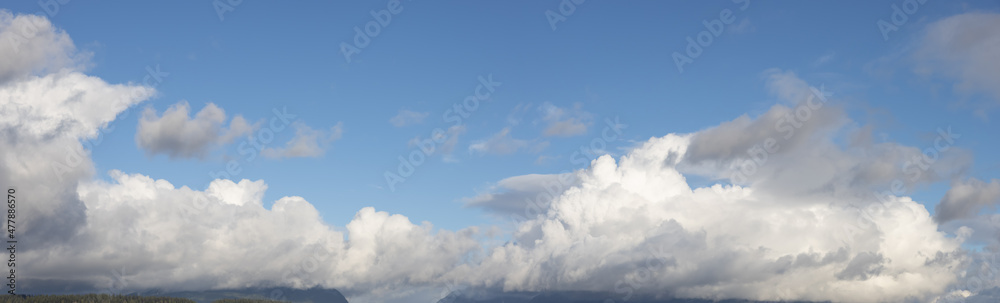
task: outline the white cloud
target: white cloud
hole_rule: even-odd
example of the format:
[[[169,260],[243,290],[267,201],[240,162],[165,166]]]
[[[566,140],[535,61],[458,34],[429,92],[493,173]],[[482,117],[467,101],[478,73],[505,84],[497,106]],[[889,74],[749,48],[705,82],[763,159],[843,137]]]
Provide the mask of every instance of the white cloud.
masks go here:
[[[83,66],[90,57],[89,53],[77,51],[75,46],[70,38],[65,32],[55,28],[47,18],[34,15],[14,15],[9,11],[0,9],[0,58],[4,58],[0,63],[0,83],[33,75],[53,73],[65,68],[75,70]]]
[[[204,157],[212,149],[231,142],[237,137],[250,135],[256,127],[248,124],[244,118],[237,116],[233,118],[228,129],[222,127],[227,117],[224,110],[213,104],[209,103],[193,117],[189,117],[190,107],[186,101],[180,101],[167,109],[162,116],[158,116],[155,110],[151,108],[146,109],[139,120],[135,138],[137,145],[151,155],[160,154],[168,154],[171,158]]]
[[[826,193],[794,195],[750,187],[722,186],[691,188],[676,167],[690,147],[691,135],[669,135],[652,139],[617,161],[608,155],[595,160],[590,168],[573,173],[580,184],[566,187],[540,215],[520,225],[515,232],[513,242],[493,249],[477,267],[460,268],[447,277],[464,277],[470,284],[512,290],[580,290],[607,291],[626,288],[624,281],[642,280],[641,288],[627,288],[639,292],[665,292],[683,297],[720,298],[743,298],[761,300],[824,300],[858,302],[901,301],[907,298],[929,299],[946,291],[946,286],[958,280],[956,268],[961,264],[959,241],[937,232],[937,226],[923,206],[905,197],[892,197],[870,216],[873,224],[853,229],[859,213],[851,205],[871,205],[877,201],[863,197],[837,197]],[[805,169],[795,172],[801,175],[811,173]]]
[[[592,124],[593,118],[591,114],[582,110],[582,105],[578,103],[572,108],[561,108],[547,102],[540,105],[539,109],[543,114],[543,119],[547,124],[543,133],[547,136],[561,136],[566,137],[580,135],[586,133],[588,126]]]
[[[593,161],[591,167],[568,174],[569,180],[544,176],[507,178],[496,187],[516,200],[543,192],[554,197],[516,227],[510,243],[482,249],[475,227],[455,232],[435,230],[430,223],[413,224],[407,217],[364,208],[340,231],[324,223],[314,206],[299,196],[280,197],[269,210],[263,207],[264,181],[214,180],[204,192],[143,175],[111,171],[111,182],[93,178],[91,160],[79,140],[93,137],[119,114],[152,94],[150,87],[114,85],[69,70],[38,76],[24,76],[0,85],[0,160],[0,184],[16,184],[30,202],[19,204],[20,236],[31,241],[17,256],[28,275],[18,281],[23,288],[81,284],[101,289],[117,282],[110,270],[125,269],[126,288],[195,289],[257,286],[266,284],[299,287],[321,286],[337,288],[354,297],[378,296],[402,289],[441,286],[451,282],[513,290],[577,290],[659,292],[685,297],[868,302],[931,301],[960,279],[964,257],[959,244],[972,233],[962,228],[953,239],[940,231],[925,207],[907,197],[890,196],[881,204],[870,197],[834,190],[858,188],[836,176],[875,175],[881,181],[893,174],[859,173],[857,168],[880,161],[877,147],[842,148],[819,139],[820,131],[800,131],[816,143],[792,145],[769,158],[772,180],[757,179],[745,186],[690,187],[683,170],[696,144],[702,144],[696,157],[701,163],[732,161],[740,156],[721,152],[726,144],[706,147],[703,136],[732,139],[725,131],[654,137],[617,160],[605,155]],[[500,191],[473,204],[503,210],[510,204],[497,201]],[[758,138],[767,136],[766,130],[753,125],[769,120],[763,119],[741,121]],[[704,165],[708,174],[723,175],[729,167]],[[210,110],[202,119],[221,124],[220,111]],[[781,190],[779,182],[791,186],[810,185],[811,191]],[[447,132],[453,141],[464,128],[458,125]],[[246,130],[245,122],[230,123],[230,129]],[[885,148],[890,156],[909,147]],[[838,123],[821,124],[815,130],[834,128]],[[825,162],[823,170],[803,164]],[[729,147],[747,146],[739,139]],[[860,214],[867,218],[866,224],[858,225]]]
[[[460,257],[479,246],[472,236],[477,230],[473,228],[454,233],[446,231],[434,232],[430,224],[414,225],[405,217],[365,208],[359,211],[342,233],[324,224],[314,206],[300,197],[282,197],[269,209],[263,208],[261,200],[267,187],[263,182],[215,180],[206,191],[197,191],[145,176],[112,171],[112,182],[94,181],[81,183],[78,192],[87,209],[88,226],[79,230],[78,237],[60,247],[74,249],[54,250],[47,256],[25,256],[25,262],[30,265],[33,279],[77,279],[98,284],[105,282],[92,277],[108,268],[117,268],[124,264],[129,272],[129,289],[158,288],[187,289],[241,287],[275,282],[292,287],[325,286],[349,291],[389,289],[395,286],[429,283],[460,262]]]
[[[418,124],[422,123],[425,118],[430,114],[426,112],[418,112],[402,109],[398,114],[389,120],[390,124],[399,127]]]
[[[101,278],[110,269],[127,267],[129,288],[198,289],[208,287],[243,287],[275,282],[294,287],[324,286],[341,289],[348,293],[387,293],[412,287],[439,286],[450,281],[515,290],[613,290],[619,280],[649,274],[641,292],[665,291],[679,296],[862,301],[873,300],[894,301],[943,293],[947,285],[957,280],[959,240],[946,238],[922,206],[906,197],[889,199],[883,210],[872,213],[873,226],[846,229],[859,215],[848,205],[873,203],[865,198],[832,196],[826,193],[792,194],[755,187],[719,186],[691,188],[676,166],[686,158],[693,135],[671,135],[652,139],[617,161],[606,155],[594,161],[592,167],[572,173],[571,182],[548,176],[509,178],[498,185],[510,192],[479,199],[477,206],[515,211],[526,204],[500,203],[499,196],[520,200],[544,192],[554,197],[515,229],[511,243],[481,250],[475,227],[458,232],[434,231],[430,224],[414,225],[406,217],[363,208],[341,232],[325,224],[312,204],[299,197],[281,197],[270,210],[263,207],[264,182],[216,180],[203,192],[142,175],[111,172],[112,181],[89,180],[89,174],[79,174],[78,181],[62,183],[33,179],[62,193],[44,208],[55,210],[47,221],[70,222],[65,238],[50,240],[44,254],[26,251],[24,261],[33,278],[24,283],[88,283],[101,288],[112,281]],[[37,144],[43,138],[7,137],[21,144]],[[15,159],[47,163],[56,157],[34,159],[16,153]],[[54,239],[52,233],[35,231],[32,240]],[[31,133],[23,129],[7,128],[1,134]],[[64,140],[60,146],[80,146],[76,140]],[[24,177],[8,170],[2,176]],[[789,172],[801,176],[812,171]],[[45,224],[25,227],[36,230]]]
[[[976,12],[952,16],[928,25],[915,56],[919,63],[916,71],[924,73],[940,73],[957,81],[955,88],[961,91],[972,92],[985,92],[992,96],[995,102],[1000,102],[1000,56],[998,52],[1000,44],[1000,14],[994,13],[980,13]]]
[[[451,277],[466,277],[471,285],[516,290],[581,290],[604,291],[628,289],[637,293],[666,292],[684,297],[867,302],[914,300],[927,302],[946,292],[949,284],[960,282],[965,259],[959,244],[972,232],[956,231],[963,236],[951,239],[938,231],[938,226],[924,206],[902,195],[875,196],[891,188],[892,181],[901,180],[907,188],[948,178],[969,165],[969,155],[954,146],[918,175],[903,169],[905,161],[921,156],[922,149],[890,143],[843,146],[834,142],[837,134],[851,134],[850,121],[830,103],[815,109],[787,139],[776,123],[809,103],[804,91],[810,91],[807,84],[790,73],[774,72],[770,86],[779,97],[799,105],[793,109],[780,104],[754,120],[745,116],[696,133],[652,138],[617,161],[606,155],[594,161],[591,167],[568,175],[528,175],[504,179],[486,192],[466,200],[466,206],[483,208],[516,222],[526,217],[528,221],[516,226],[512,242],[495,249],[475,269],[455,272]],[[766,158],[747,179],[744,186],[734,185],[691,188],[684,173],[706,175],[733,183],[732,173],[754,157],[745,152],[769,138],[776,138],[781,147]],[[638,288],[622,281],[643,281]]]
[[[268,148],[263,150],[262,154],[267,157],[274,158],[314,157],[322,156],[331,143],[341,138],[343,133],[343,129],[342,122],[339,122],[328,131],[314,130],[301,122],[297,122],[292,124],[296,130],[295,136],[282,148]]]
[[[28,254],[45,252],[74,238],[76,231],[87,224],[86,210],[75,193],[75,186],[80,179],[89,178],[93,170],[93,164],[81,141],[94,139],[113,130],[106,127],[120,114],[136,104],[154,95],[155,90],[145,86],[109,84],[98,78],[85,75],[76,70],[82,63],[75,60],[85,56],[77,53],[68,36],[52,27],[46,18],[26,15],[13,16],[9,11],[0,10],[0,55],[4,58],[0,64],[0,142],[4,142],[4,148],[0,149],[0,183],[18,186],[17,191],[29,196],[31,203],[18,203],[19,233],[26,239],[32,239],[32,244],[23,250]],[[26,28],[31,28],[33,32],[23,35]]]
[[[0,123],[9,128],[16,128],[21,136],[29,135],[35,138],[49,138],[64,135],[80,138],[88,138],[98,135],[98,129],[105,126],[119,114],[129,107],[152,96],[155,92],[152,88],[132,85],[115,85],[109,84],[98,78],[65,70],[40,77],[34,76],[0,86],[0,97],[4,102]]]

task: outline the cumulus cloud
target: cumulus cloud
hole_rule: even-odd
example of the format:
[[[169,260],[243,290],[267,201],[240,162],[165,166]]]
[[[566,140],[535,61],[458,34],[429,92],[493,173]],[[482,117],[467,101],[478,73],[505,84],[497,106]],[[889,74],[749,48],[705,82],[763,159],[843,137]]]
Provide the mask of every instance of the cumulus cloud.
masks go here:
[[[506,127],[487,139],[473,142],[469,147],[469,151],[480,154],[499,154],[497,155],[511,154],[522,150],[526,150],[532,152],[538,152],[548,146],[548,141],[514,139],[510,134],[511,127]]]
[[[43,284],[86,285],[99,288],[114,284],[108,269],[127,268],[128,288],[190,289],[240,287],[277,284],[295,287],[325,286],[341,289],[348,293],[389,292],[401,288],[459,282],[464,284],[515,290],[611,290],[644,276],[642,292],[664,292],[684,297],[861,301],[894,301],[943,293],[957,278],[959,241],[936,231],[936,225],[923,206],[905,197],[893,197],[869,215],[871,224],[850,228],[859,214],[851,205],[875,203],[864,199],[847,200],[825,195],[792,195],[750,187],[730,186],[690,187],[677,167],[691,144],[691,135],[669,135],[651,139],[617,161],[606,155],[594,161],[590,168],[573,172],[575,182],[553,191],[543,187],[561,179],[542,176],[507,179],[500,186],[513,192],[507,199],[517,201],[543,190],[554,198],[517,226],[510,243],[481,250],[475,227],[457,232],[435,231],[428,222],[417,226],[403,216],[363,208],[341,232],[325,224],[313,206],[300,197],[283,197],[267,210],[261,201],[266,185],[260,181],[215,180],[204,192],[141,175],[112,171],[112,181],[91,180],[83,173],[78,182],[59,185],[68,197],[55,197],[64,205],[52,220],[63,221],[71,215],[66,209],[78,209],[79,223],[72,227],[73,235],[51,243],[44,254],[27,252],[24,261],[32,277],[23,282],[26,286]],[[501,203],[499,196],[472,201],[483,206],[515,212],[525,204]],[[51,234],[35,234],[40,238],[52,238]]]
[[[756,118],[743,117],[696,133],[652,138],[617,161],[608,155],[595,160],[589,168],[566,175],[528,175],[504,179],[482,194],[466,200],[466,206],[483,208],[518,223],[511,243],[493,249],[477,267],[456,271],[454,277],[468,276],[471,285],[509,290],[626,290],[630,293],[667,293],[681,297],[868,302],[916,300],[928,302],[949,291],[946,286],[960,281],[966,259],[959,245],[972,234],[970,228],[958,228],[955,238],[946,237],[924,206],[905,196],[908,189],[890,190],[897,181],[906,188],[949,178],[969,165],[970,156],[953,145],[960,136],[944,128],[935,134],[939,136],[924,149],[891,143],[836,144],[837,135],[853,135],[858,131],[839,109],[816,96],[811,108],[809,95],[818,92],[792,73],[773,71],[769,88],[789,105],[778,105]],[[706,175],[734,183],[694,188],[688,184],[686,174]],[[761,148],[770,138],[776,143],[770,152]],[[748,161],[755,167],[752,173],[743,168]]]
[[[135,138],[137,145],[151,155],[160,154],[166,154],[173,158],[205,157],[212,149],[231,142],[237,137],[249,135],[257,127],[247,123],[243,117],[238,115],[232,119],[228,128],[223,127],[226,117],[224,110],[213,104],[209,103],[193,117],[189,117],[190,107],[186,101],[182,101],[170,106],[160,117],[152,107],[146,109],[139,120]]]
[[[1000,27],[1000,14],[975,12],[952,16],[928,25],[915,56],[919,63],[917,71],[927,74],[939,73],[956,80],[955,89],[968,92],[984,92],[992,96],[996,102],[1000,102],[1000,56],[997,51],[1000,47]]]
[[[127,268],[128,289],[162,288],[175,289],[228,288],[247,287],[270,283],[300,288],[317,286],[354,290],[388,289],[400,285],[429,283],[459,262],[462,256],[479,247],[474,237],[475,228],[454,232],[435,232],[431,224],[415,225],[405,217],[363,208],[342,232],[325,224],[314,207],[300,197],[282,197],[269,209],[264,208],[261,200],[267,187],[262,181],[243,181],[216,180],[203,192],[141,175],[111,171],[112,182],[90,181],[82,183],[77,190],[87,210],[88,226],[80,229],[77,236],[46,255],[24,256],[34,280],[52,279],[77,280],[103,286],[109,279],[97,279],[105,268]]]
[[[63,291],[73,287],[80,291],[163,289],[197,289],[279,285],[297,287],[322,286],[354,291],[377,292],[403,285],[427,284],[459,262],[471,250],[478,249],[475,227],[457,232],[435,231],[430,223],[413,224],[405,217],[365,208],[341,231],[326,225],[312,205],[300,197],[282,197],[268,209],[262,206],[266,184],[262,181],[215,180],[203,192],[142,175],[111,171],[111,182],[93,178],[93,164],[81,141],[93,138],[121,113],[154,94],[153,88],[130,85],[116,85],[70,70],[62,70],[42,76],[24,76],[0,84],[0,140],[6,143],[0,154],[0,183],[16,185],[20,197],[29,197],[31,202],[18,204],[18,236],[31,242],[20,250],[19,260],[29,274],[19,279],[22,290]],[[192,126],[219,126],[224,120],[222,111],[212,104],[191,120],[185,103],[152,120],[162,127],[179,117],[181,132]],[[209,136],[215,140],[226,140],[254,128],[239,116],[231,121],[229,129]],[[294,138],[286,151],[303,150]],[[339,125],[330,131],[327,138],[340,137]]]
[[[46,74],[65,69],[77,70],[85,64],[91,55],[86,52],[78,52],[69,35],[53,26],[49,20],[43,17],[34,15],[14,15],[9,11],[0,9],[0,42],[0,57],[6,58],[0,62],[0,83],[6,82],[16,78],[22,78],[31,75]]]
[[[277,148],[267,148],[263,150],[262,154],[267,157],[274,158],[316,157],[322,156],[331,143],[341,138],[343,133],[342,121],[337,124],[327,131],[315,130],[300,122],[297,122],[292,124],[296,130],[295,136],[287,143],[285,147]]]
[[[543,119],[547,124],[543,133],[547,136],[561,136],[566,137],[580,135],[586,133],[587,129],[592,123],[593,118],[591,114],[582,110],[582,104],[574,104],[573,108],[564,108],[558,107],[550,103],[546,102],[539,106],[539,110],[543,113]]]
[[[389,120],[390,124],[391,124],[397,127],[400,127],[422,123],[425,118],[430,114],[426,112],[418,112],[402,109],[398,114]]]
[[[154,95],[153,88],[135,85],[110,84],[98,78],[85,75],[78,70],[82,62],[76,60],[87,56],[77,52],[68,36],[55,28],[43,17],[27,15],[13,15],[8,11],[0,9],[0,54],[4,59],[0,64],[0,142],[5,142],[0,154],[0,183],[17,186],[19,192],[30,193],[31,203],[18,203],[19,231],[24,238],[33,241],[24,252],[48,252],[50,248],[73,238],[78,229],[87,224],[86,210],[74,190],[78,180],[89,177],[94,169],[88,151],[80,141],[97,138],[119,114],[125,113],[128,108]]]
[[[22,192],[31,193],[33,202],[19,204],[18,212],[23,212],[23,236],[37,242],[32,246],[43,247],[49,241],[57,242],[73,235],[77,227],[85,224],[85,210],[79,202],[73,189],[78,179],[90,176],[93,167],[88,150],[81,144],[81,140],[93,139],[100,135],[98,131],[115,119],[117,114],[151,96],[154,92],[152,88],[138,86],[109,84],[97,78],[74,72],[60,72],[42,77],[34,77],[0,85],[0,141],[6,145],[0,152],[0,158],[5,159],[0,167],[0,183],[19,186]]]
[[[141,174],[111,171],[109,181],[93,178],[93,164],[80,141],[94,136],[119,114],[153,94],[151,87],[114,85],[69,69],[53,73],[12,78],[0,86],[0,140],[6,144],[0,152],[0,184],[14,184],[31,199],[19,205],[20,235],[32,242],[17,255],[26,275],[19,280],[24,290],[84,286],[93,289],[194,289],[262,286],[331,287],[362,296],[418,287],[460,284],[507,290],[581,290],[659,293],[682,297],[865,302],[931,301],[961,279],[965,258],[959,245],[972,233],[964,227],[952,238],[941,232],[924,206],[901,194],[882,197],[844,194],[836,190],[782,190],[778,183],[815,189],[855,188],[856,175],[876,175],[875,181],[899,176],[859,172],[859,167],[877,163],[879,147],[843,147],[817,138],[830,126],[798,131],[818,144],[791,144],[758,168],[773,180],[755,179],[744,184],[691,187],[684,172],[689,169],[725,178],[733,167],[705,163],[738,163],[739,156],[722,152],[723,146],[706,146],[700,137],[733,138],[715,128],[693,134],[671,134],[650,139],[618,159],[601,155],[587,168],[561,175],[512,177],[502,181],[486,195],[469,200],[472,205],[504,212],[532,209],[516,225],[508,243],[484,247],[476,227],[455,231],[437,230],[429,223],[414,224],[406,216],[362,208],[343,229],[327,225],[312,204],[298,196],[281,197],[268,210],[262,200],[268,185],[261,180],[215,180],[202,191]],[[170,113],[187,123],[201,120],[221,125],[225,115],[212,108],[202,118]],[[756,138],[768,138],[760,120],[744,120],[748,129],[761,129]],[[456,126],[432,139],[455,140],[463,128]],[[927,167],[946,163],[946,155],[959,152],[953,146]],[[888,151],[904,150],[905,159],[915,147],[891,147]],[[244,122],[230,122],[230,129],[246,130]],[[806,158],[829,166],[804,165]],[[963,201],[962,189],[955,189],[956,201]],[[731,149],[749,145],[735,139]],[[785,106],[780,116],[798,111]],[[221,128],[214,138],[226,138]],[[938,168],[919,171],[931,175]]]
[[[749,187],[716,185],[692,189],[676,168],[691,144],[691,135],[671,135],[651,139],[617,161],[607,155],[595,160],[590,168],[575,172],[579,185],[568,187],[541,214],[517,226],[511,243],[495,248],[475,267],[461,268],[450,274],[457,278],[464,277],[473,285],[514,290],[581,290],[604,291],[626,288],[637,293],[665,292],[679,297],[722,298],[743,298],[761,300],[826,300],[856,302],[901,301],[910,297],[925,300],[944,292],[946,285],[957,281],[959,241],[942,235],[924,207],[906,197],[892,197],[881,203],[871,198],[844,198],[823,194],[792,195]],[[880,205],[877,211],[868,212],[871,222],[862,226],[856,223],[860,212],[854,205]],[[641,287],[629,286],[628,281],[641,281]],[[796,173],[810,174],[806,168]]]

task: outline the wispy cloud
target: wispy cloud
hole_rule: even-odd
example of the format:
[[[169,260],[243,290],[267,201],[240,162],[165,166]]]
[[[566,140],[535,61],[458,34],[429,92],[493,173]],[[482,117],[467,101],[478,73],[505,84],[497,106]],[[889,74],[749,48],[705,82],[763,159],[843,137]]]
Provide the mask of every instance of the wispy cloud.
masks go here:
[[[511,128],[507,127],[487,139],[473,142],[469,147],[470,152],[482,154],[499,154],[497,155],[511,154],[521,150],[533,152],[538,152],[548,146],[548,141],[532,140],[522,140],[513,138],[510,134]]]
[[[587,128],[593,123],[593,118],[592,114],[582,110],[582,104],[578,103],[574,104],[572,108],[562,108],[547,102],[540,105],[538,109],[542,112],[543,116],[542,118],[547,124],[543,134],[547,136],[560,136],[565,137],[581,135],[587,132]]]
[[[341,138],[343,133],[343,123],[339,122],[328,130],[315,130],[300,122],[291,124],[296,130],[295,136],[282,147],[276,148],[267,148],[262,151],[263,156],[273,158],[318,157],[324,155],[331,143]]]
[[[403,109],[398,112],[398,114],[390,119],[389,123],[397,127],[400,127],[418,124],[422,123],[423,121],[429,114],[428,112],[417,112]]]
[[[991,96],[994,102],[1000,103],[1000,56],[998,52],[1000,45],[1000,14],[996,13],[981,13],[977,12],[952,16],[928,25],[924,35],[914,56],[919,62],[915,70],[927,76],[943,76],[956,81],[954,89],[968,93],[975,92],[983,92]]]

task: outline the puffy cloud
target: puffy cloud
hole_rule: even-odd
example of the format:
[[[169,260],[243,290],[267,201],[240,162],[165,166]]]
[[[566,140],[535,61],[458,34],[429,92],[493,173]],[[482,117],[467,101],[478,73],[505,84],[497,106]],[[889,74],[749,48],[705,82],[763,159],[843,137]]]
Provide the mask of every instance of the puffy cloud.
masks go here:
[[[342,122],[339,122],[328,131],[314,130],[301,122],[297,122],[292,124],[296,130],[295,136],[281,148],[267,148],[261,152],[265,157],[276,158],[313,157],[322,156],[331,143],[341,138],[343,133],[343,129]]]
[[[921,149],[897,146],[841,147],[821,138],[823,132],[838,125],[797,130],[811,144],[792,144],[771,156],[745,184],[690,187],[684,174],[688,170],[724,178],[734,168],[720,163],[739,163],[740,155],[722,152],[726,146],[709,146],[698,137],[734,138],[720,130],[652,138],[619,159],[601,156],[587,168],[566,175],[517,177],[502,180],[489,196],[473,199],[472,204],[501,211],[515,211],[534,194],[539,212],[517,225],[508,243],[483,249],[475,227],[456,231],[435,230],[430,223],[413,224],[407,217],[363,207],[343,229],[327,225],[313,205],[299,196],[281,197],[268,210],[262,201],[267,185],[262,181],[215,180],[204,190],[196,190],[143,175],[112,171],[110,182],[93,178],[91,159],[79,140],[93,137],[120,113],[152,95],[153,90],[142,86],[114,85],[67,69],[43,75],[24,75],[0,85],[0,138],[6,145],[0,152],[0,184],[17,184],[30,202],[18,204],[21,236],[32,241],[18,254],[27,275],[20,281],[24,290],[66,286],[180,289],[196,289],[259,286],[334,287],[356,297],[418,287],[445,285],[452,282],[511,290],[584,290],[662,293],[683,297],[869,302],[930,301],[960,279],[964,257],[959,244],[973,235],[967,226],[948,238],[921,204],[898,194],[881,198],[843,193],[835,189],[858,189],[858,176],[871,176],[876,181],[900,178],[895,174],[857,170],[880,161],[882,151],[897,160],[920,155]],[[207,121],[220,126],[213,140],[226,137],[221,128],[225,113],[211,108],[202,118],[165,112],[164,117],[181,117],[184,122]],[[941,153],[922,173],[941,175],[953,149]],[[465,129],[457,125],[441,135],[443,149]],[[756,138],[767,138],[766,128],[753,126],[764,121],[745,119],[747,129],[762,129]],[[230,130],[246,131],[246,121],[230,123]],[[735,139],[729,148],[743,148],[749,144]],[[784,107],[764,118],[795,111]],[[553,197],[546,203],[537,202],[540,193]],[[813,190],[782,190],[781,184]],[[566,184],[551,191],[550,184]]]
[[[151,155],[163,153],[175,158],[197,157],[202,158],[211,150],[223,144],[230,143],[237,137],[249,135],[256,127],[248,124],[244,118],[237,116],[233,118],[228,129],[223,127],[226,117],[224,110],[213,104],[209,103],[193,117],[189,117],[190,107],[186,101],[181,101],[171,106],[159,117],[153,108],[146,108],[139,120],[135,138],[137,145]]]
[[[82,139],[98,136],[98,129],[104,127],[120,113],[131,106],[152,96],[154,92],[153,88],[131,85],[115,85],[109,84],[98,78],[66,70],[40,77],[34,76],[0,86],[0,97],[4,102],[1,110],[0,125],[8,131],[10,136],[27,136],[31,140],[39,139],[43,140],[66,136]]]
[[[496,154],[501,155],[514,153],[520,150],[527,150],[533,152],[538,152],[547,147],[548,142],[535,140],[530,141],[526,140],[516,139],[510,136],[511,127],[506,127],[486,140],[480,140],[472,143],[469,147],[470,152],[482,154]]]
[[[43,17],[34,15],[14,15],[9,11],[0,9],[0,53],[0,57],[6,58],[0,62],[0,84],[16,78],[21,78],[31,75],[46,74],[66,68],[75,70],[82,66],[89,58],[91,54],[84,52],[77,52],[76,48],[69,36],[64,32],[54,27],[49,20]]]
[[[1000,33],[996,30],[1000,25],[1000,14],[975,12],[952,16],[928,25],[915,56],[919,63],[916,71],[924,73],[941,73],[958,81],[955,86],[959,90],[985,92],[993,96],[995,101],[1000,102],[1000,55],[996,54],[1000,46]]]
[[[683,161],[695,135],[669,135],[651,139],[617,161],[606,155],[594,161],[590,168],[574,172],[571,185],[553,192],[555,197],[538,211],[542,214],[518,225],[511,242],[481,252],[474,228],[457,232],[435,231],[430,224],[415,225],[403,216],[363,208],[341,232],[325,224],[313,206],[300,197],[282,197],[269,210],[262,206],[264,182],[216,180],[203,192],[141,175],[112,172],[112,182],[84,180],[81,184],[55,184],[72,196],[55,198],[80,211],[72,235],[50,243],[44,253],[26,253],[24,261],[32,275],[25,285],[51,284],[109,286],[115,281],[105,273],[110,269],[127,268],[127,287],[182,289],[242,287],[276,283],[296,287],[320,286],[339,288],[349,294],[382,293],[420,285],[439,285],[452,281],[511,290],[612,290],[642,280],[635,292],[665,292],[686,297],[860,301],[897,301],[912,297],[923,298],[943,293],[946,286],[957,280],[959,240],[944,236],[922,206],[906,197],[892,197],[869,215],[872,224],[851,228],[859,213],[851,205],[876,203],[862,198],[847,199],[823,194],[791,194],[754,187],[722,186],[691,188],[677,166]],[[555,176],[509,178],[498,185],[513,192],[507,199],[522,200],[543,191]],[[501,193],[474,202],[484,207],[514,211],[525,204],[499,203]],[[63,207],[53,221],[63,221],[73,216]],[[34,236],[51,239],[51,233]]]
[[[5,142],[5,146],[0,153],[0,183],[18,186],[20,192],[29,193],[32,202],[18,204],[22,224],[19,228],[23,237],[34,239],[34,246],[40,248],[72,237],[77,227],[85,224],[84,207],[77,199],[74,188],[77,181],[92,174],[93,166],[88,152],[80,141],[99,137],[98,129],[108,125],[124,108],[141,101],[153,93],[152,89],[144,87],[107,84],[99,79],[76,73],[61,73],[41,77],[36,77],[0,86],[0,141]]]
[[[459,269],[449,275],[475,285],[513,290],[581,290],[604,291],[628,289],[629,293],[668,293],[682,297],[721,298],[743,298],[761,300],[824,300],[858,302],[899,301],[914,298],[925,300],[944,293],[946,286],[958,280],[960,241],[938,232],[936,224],[923,206],[906,197],[890,197],[883,202],[863,197],[837,197],[826,194],[791,194],[750,187],[716,185],[692,189],[677,167],[691,144],[692,135],[669,135],[651,139],[617,161],[609,156],[599,157],[590,168],[574,172],[580,183],[560,193],[544,213],[519,225],[510,243],[492,249],[478,266]],[[880,205],[867,213],[871,221],[863,225],[858,224],[859,210],[853,205]],[[796,173],[810,174],[806,168]]]
[[[529,219],[516,226],[511,243],[495,248],[476,267],[460,268],[450,276],[475,286],[525,291],[560,290],[615,291],[619,294],[666,293],[682,297],[865,302],[930,301],[949,291],[948,285],[962,282],[966,261],[960,243],[973,235],[970,227],[957,227],[954,239],[943,234],[924,206],[903,195],[913,186],[948,179],[969,166],[970,155],[952,145],[961,138],[949,128],[939,129],[935,140],[924,149],[889,143],[875,144],[862,140],[846,147],[835,138],[860,133],[839,109],[814,95],[810,108],[810,93],[829,97],[788,72],[773,72],[774,93],[794,106],[777,105],[757,118],[742,117],[696,133],[652,138],[617,161],[609,156],[599,157],[589,168],[567,175],[527,175],[503,179],[487,192],[466,200],[466,206],[483,208],[517,222],[525,215]],[[685,174],[708,175],[734,184],[691,188]],[[777,145],[769,151],[761,148],[770,138]],[[744,169],[751,162],[754,171]]]
[[[81,140],[97,139],[110,122],[130,107],[152,96],[156,92],[150,87],[109,84],[98,78],[85,75],[77,71],[89,55],[77,52],[68,35],[54,28],[46,18],[29,15],[13,15],[8,11],[0,9],[0,54],[4,59],[0,64],[0,141],[5,143],[0,152],[0,183],[16,186],[19,194],[17,229],[23,239],[32,239],[25,252],[47,252],[50,248],[73,238],[78,228],[87,225],[86,210],[74,190],[78,180],[90,177],[94,166]]]
[[[86,207],[87,225],[79,229],[77,236],[44,253],[24,257],[32,280],[61,279],[66,283],[74,280],[100,287],[113,282],[101,276],[107,269],[125,267],[127,271],[127,289],[163,288],[170,289],[189,289],[246,287],[273,284],[295,287],[323,286],[342,289],[351,292],[390,289],[394,286],[429,284],[461,261],[461,257],[479,247],[474,237],[475,228],[454,232],[445,231],[435,232],[431,224],[415,225],[405,217],[365,208],[359,211],[343,232],[326,225],[312,204],[299,197],[282,197],[269,209],[263,208],[261,199],[267,187],[262,181],[243,181],[214,180],[206,191],[198,191],[141,175],[111,171],[113,182],[89,181],[79,185],[78,194]]]
[[[422,123],[425,118],[430,114],[426,112],[418,112],[402,109],[398,114],[389,120],[390,124],[391,124],[397,127],[400,127]]]
[[[988,183],[972,178],[962,182],[955,182],[947,192],[940,202],[935,208],[935,219],[939,222],[943,222],[975,216],[982,208],[1000,203],[1000,180],[995,179]]]
[[[405,217],[363,208],[342,232],[326,225],[312,204],[297,196],[279,198],[270,209],[264,208],[262,199],[267,186],[263,181],[214,180],[203,192],[142,175],[111,171],[112,182],[94,179],[91,158],[81,141],[98,137],[119,114],[154,94],[153,88],[131,85],[114,85],[67,68],[45,74],[61,58],[75,58],[72,45],[46,48],[42,42],[33,41],[19,52],[6,53],[0,86],[0,138],[6,145],[0,152],[0,183],[16,185],[22,202],[18,204],[18,236],[30,242],[20,250],[19,263],[29,275],[20,278],[23,290],[82,290],[198,289],[255,286],[274,284],[297,287],[318,285],[356,292],[377,292],[403,285],[431,284],[443,273],[461,262],[463,256],[478,249],[474,228],[455,232],[434,230],[431,224],[414,225]],[[161,117],[148,110],[140,120],[137,139],[141,145],[180,156],[196,155],[212,144],[229,141],[256,128],[241,117],[235,117],[224,130],[225,112],[211,104],[191,118],[186,102],[173,106]],[[315,151],[311,129],[299,128],[298,135],[281,153],[308,154]],[[10,17],[9,13],[1,11],[2,35],[10,35],[9,24],[28,21],[47,26],[45,18],[30,16]],[[322,139],[337,139],[341,133],[339,124],[324,135]],[[12,39],[0,38],[0,52],[10,52]],[[54,32],[59,37],[68,42],[64,34]],[[53,54],[50,48],[67,52]]]
[[[547,136],[562,136],[566,137],[580,135],[586,133],[588,126],[592,124],[592,114],[582,110],[582,105],[578,103],[572,108],[568,109],[558,107],[550,103],[546,102],[539,106],[539,110],[543,113],[543,119],[547,124],[543,133]]]

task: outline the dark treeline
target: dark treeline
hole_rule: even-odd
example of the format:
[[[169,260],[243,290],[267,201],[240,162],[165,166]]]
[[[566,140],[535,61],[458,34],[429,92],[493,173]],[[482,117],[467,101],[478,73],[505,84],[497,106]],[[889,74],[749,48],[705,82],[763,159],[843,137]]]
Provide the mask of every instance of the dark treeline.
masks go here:
[[[86,295],[35,295],[31,296],[11,295],[7,295],[0,297],[0,303],[197,303],[189,299],[181,298],[146,296],[115,295],[101,294],[88,294]],[[215,303],[276,303],[285,301],[262,300],[256,299],[220,299],[212,302]]]

